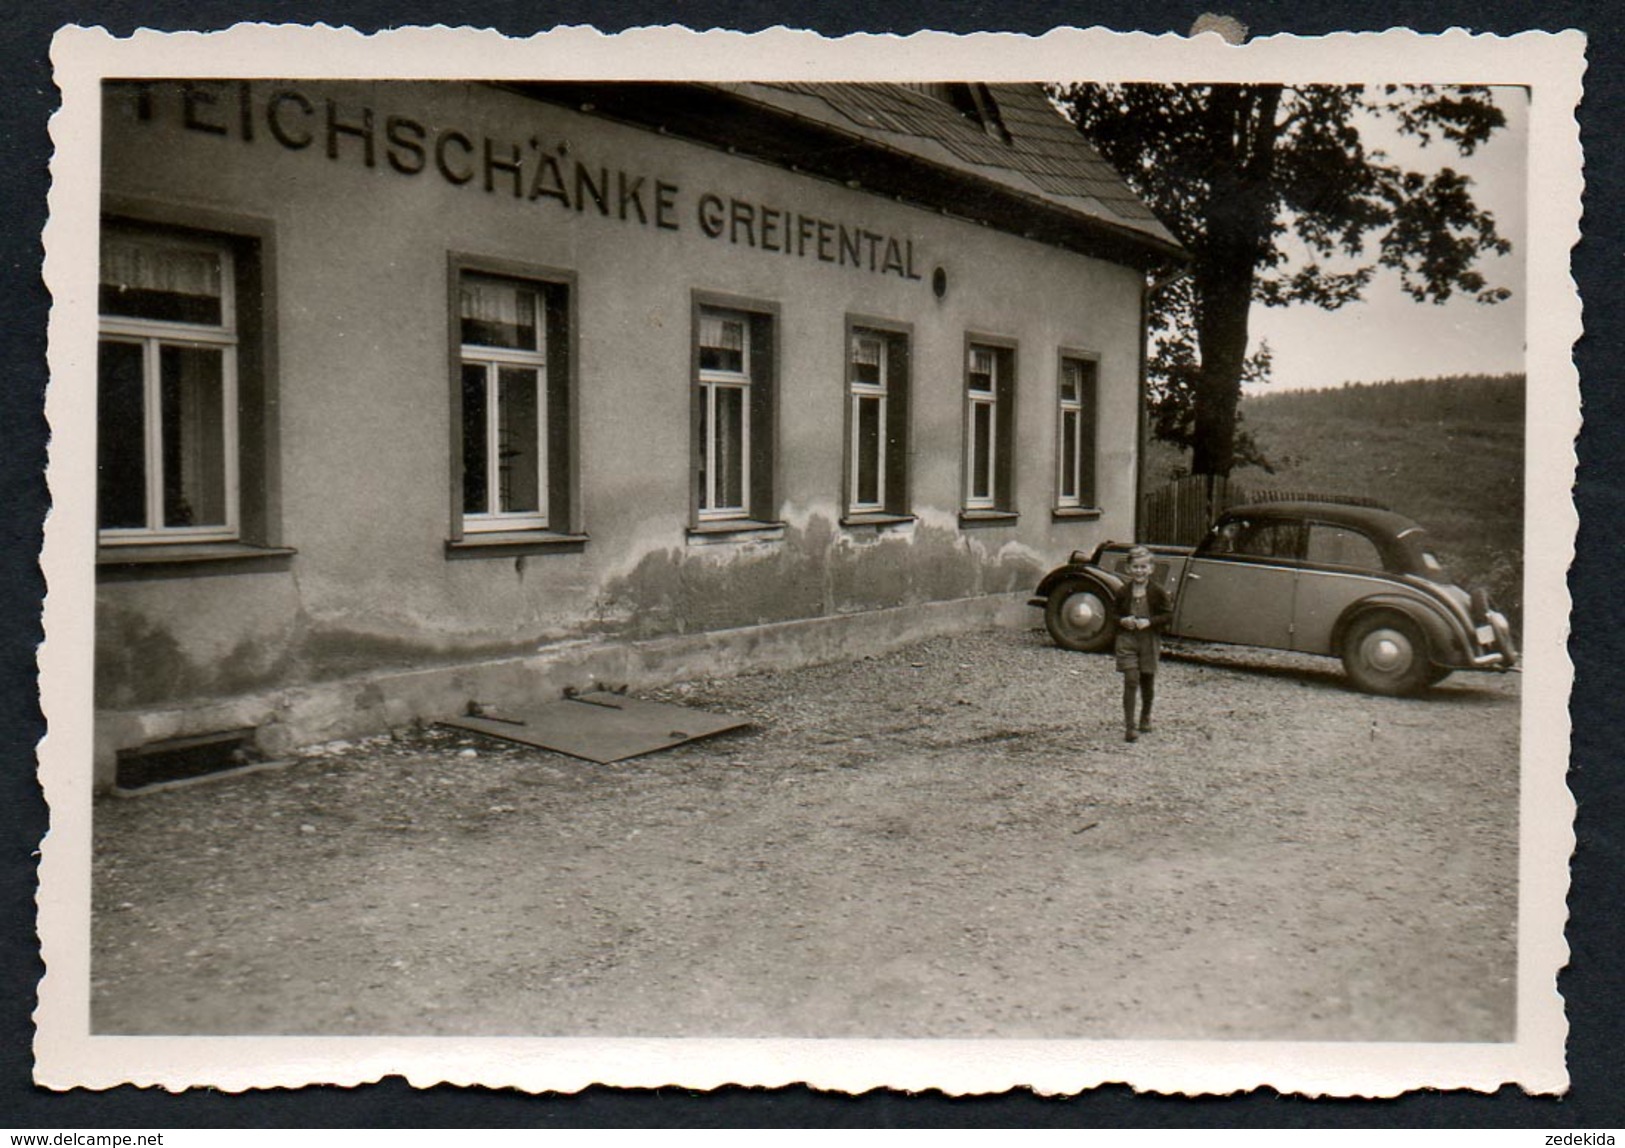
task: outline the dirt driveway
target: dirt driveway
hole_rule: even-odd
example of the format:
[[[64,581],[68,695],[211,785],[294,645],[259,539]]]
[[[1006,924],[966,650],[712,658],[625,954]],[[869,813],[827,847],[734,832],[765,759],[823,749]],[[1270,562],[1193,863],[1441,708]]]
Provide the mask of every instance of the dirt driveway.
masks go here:
[[[751,718],[753,729],[607,767],[434,729],[317,749],[288,768],[97,805],[92,1026],[105,1033],[219,1033],[1237,1038],[1480,1041],[1511,1039],[1514,1016],[1519,678],[1456,674],[1424,700],[1375,699],[1349,691],[1329,661],[1200,648],[1164,660],[1156,731],[1125,747],[1111,660],[1056,650],[1039,631],[943,638],[858,663],[682,684],[659,696]]]

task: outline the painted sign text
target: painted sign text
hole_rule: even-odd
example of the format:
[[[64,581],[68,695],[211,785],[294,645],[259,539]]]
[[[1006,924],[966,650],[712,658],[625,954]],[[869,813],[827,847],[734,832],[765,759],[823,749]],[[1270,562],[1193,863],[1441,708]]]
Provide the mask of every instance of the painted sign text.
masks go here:
[[[136,122],[176,121],[187,131],[250,143],[267,142],[288,151],[324,155],[328,161],[386,169],[407,177],[427,176],[489,194],[668,231],[682,231],[691,226],[708,239],[767,252],[917,281],[914,241],[853,224],[710,191],[688,197],[678,182],[583,159],[566,140],[545,140],[538,134],[519,140],[392,113],[287,86],[266,87],[246,81],[128,82],[108,85],[130,102]]]

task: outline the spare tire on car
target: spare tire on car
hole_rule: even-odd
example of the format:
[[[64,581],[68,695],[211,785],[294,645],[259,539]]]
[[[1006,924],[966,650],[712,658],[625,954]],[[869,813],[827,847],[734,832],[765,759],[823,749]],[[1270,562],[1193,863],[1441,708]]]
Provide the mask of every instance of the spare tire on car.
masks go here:
[[[1116,621],[1112,593],[1101,584],[1089,579],[1063,581],[1051,591],[1045,606],[1046,628],[1056,644],[1070,650],[1085,652],[1102,652],[1113,642]]]

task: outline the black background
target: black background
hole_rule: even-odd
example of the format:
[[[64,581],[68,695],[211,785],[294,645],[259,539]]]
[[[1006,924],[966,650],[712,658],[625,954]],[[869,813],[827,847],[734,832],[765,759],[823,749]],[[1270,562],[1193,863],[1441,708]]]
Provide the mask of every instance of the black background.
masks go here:
[[[1137,1127],[1524,1127],[1569,1130],[1625,1130],[1625,1052],[1621,1051],[1625,940],[1621,927],[1622,845],[1621,755],[1613,746],[1622,726],[1621,609],[1611,599],[1617,563],[1625,563],[1625,486],[1618,461],[1625,436],[1621,415],[1620,193],[1625,7],[1611,1],[1531,4],[1478,0],[1379,6],[1386,19],[1429,33],[1456,27],[1493,33],[1580,28],[1589,38],[1581,127],[1586,156],[1585,237],[1573,260],[1585,303],[1585,337],[1577,348],[1586,424],[1579,442],[1579,552],[1569,580],[1574,606],[1571,787],[1579,802],[1568,937],[1574,966],[1560,977],[1570,1020],[1571,1091],[1562,1098],[1534,1098],[1508,1087],[1495,1094],[1419,1093],[1388,1101],[1306,1100],[1262,1090],[1223,1099],[1140,1096],[1112,1085],[1069,1099],[1046,1099],[1024,1091],[967,1100],[881,1091],[852,1098],[805,1089],[619,1090],[597,1088],[569,1097],[446,1087],[415,1091],[398,1078],[356,1089],[316,1088],[230,1096],[201,1089],[180,1095],[131,1088],[53,1093],[32,1085],[32,1014],[41,966],[34,930],[35,851],[48,823],[34,773],[34,746],[43,733],[33,662],[45,586],[37,565],[46,508],[44,395],[47,297],[40,279],[49,151],[46,120],[58,104],[47,57],[51,35],[61,24],[101,25],[120,37],[142,28],[211,30],[246,21],[347,25],[364,32],[410,25],[470,25],[520,35],[563,24],[591,24],[604,31],[671,23],[752,31],[783,24],[825,33],[995,30],[1039,34],[1058,24],[1183,33],[1203,10],[1235,15],[1256,35],[1378,29],[1387,26],[1369,2],[1252,3],[1070,0],[907,3],[900,0],[842,0],[817,6],[776,1],[518,3],[502,0],[299,2],[97,3],[88,1],[11,6],[0,42],[7,88],[0,100],[0,201],[4,207],[0,352],[0,503],[5,509],[0,557],[0,681],[6,709],[0,727],[0,1126],[26,1130],[212,1127],[723,1127],[756,1126],[935,1127],[1060,1126]]]

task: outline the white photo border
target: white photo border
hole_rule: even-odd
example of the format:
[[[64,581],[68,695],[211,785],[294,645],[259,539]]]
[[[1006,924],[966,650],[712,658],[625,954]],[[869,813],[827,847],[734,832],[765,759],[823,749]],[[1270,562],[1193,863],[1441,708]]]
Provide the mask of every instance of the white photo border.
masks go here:
[[[599,1084],[633,1087],[808,1086],[854,1093],[878,1087],[974,1095],[1027,1086],[1042,1094],[1071,1094],[1111,1081],[1158,1093],[1219,1094],[1268,1085],[1284,1093],[1380,1097],[1422,1088],[1493,1090],[1510,1083],[1536,1094],[1564,1092],[1566,1023],[1556,977],[1569,958],[1564,936],[1574,805],[1565,781],[1569,736],[1568,572],[1578,522],[1572,499],[1580,403],[1572,350],[1581,333],[1580,305],[1569,264],[1578,237],[1582,178],[1577,121],[1585,41],[1579,32],[1483,36],[1458,30],[1435,36],[1402,31],[1268,38],[1235,48],[1218,39],[1061,29],[1036,37],[1000,33],[825,36],[782,29],[750,34],[649,27],[609,36],[590,28],[565,28],[523,39],[482,31],[413,28],[367,35],[344,29],[242,24],[225,32],[112,36],[99,29],[63,28],[51,49],[63,105],[50,124],[54,146],[44,273],[55,303],[49,321],[50,513],[41,560],[49,583],[39,664],[47,735],[39,749],[41,781],[52,816],[40,863],[39,930],[46,969],[37,1014],[35,1082],[50,1089],[145,1086],[241,1089],[372,1082],[396,1073],[420,1088],[440,1083],[568,1092]],[[1528,420],[1517,1039],[1510,1044],[1308,1043],[1193,1041],[952,1041],[138,1037],[92,1036],[89,1027],[90,775],[94,573],[94,427],[80,388],[95,344],[94,241],[99,202],[100,80],[127,75],[457,79],[479,78],[794,79],[908,80],[961,71],[991,81],[1237,81],[1522,84],[1532,89],[1529,147],[1529,290],[1528,376],[1541,401]]]

